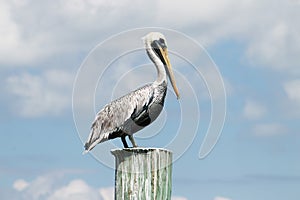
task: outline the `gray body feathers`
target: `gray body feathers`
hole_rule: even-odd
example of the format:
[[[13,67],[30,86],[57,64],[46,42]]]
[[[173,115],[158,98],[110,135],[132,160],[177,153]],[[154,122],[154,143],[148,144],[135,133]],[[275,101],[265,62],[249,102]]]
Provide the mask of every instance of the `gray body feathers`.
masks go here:
[[[89,151],[94,148],[97,144],[105,141],[111,139],[128,135],[131,135],[148,125],[156,119],[160,113],[163,107],[167,89],[167,83],[163,81],[160,85],[149,84],[144,86],[124,96],[117,99],[106,105],[103,109],[99,111],[92,125],[90,134],[88,139],[85,145],[85,152]]]

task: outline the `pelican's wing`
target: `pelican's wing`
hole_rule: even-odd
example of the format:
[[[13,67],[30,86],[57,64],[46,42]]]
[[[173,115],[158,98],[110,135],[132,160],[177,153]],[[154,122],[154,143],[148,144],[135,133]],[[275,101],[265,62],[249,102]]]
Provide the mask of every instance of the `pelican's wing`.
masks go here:
[[[144,109],[148,107],[151,102],[153,98],[153,93],[152,86],[153,85],[149,84],[134,91],[118,99],[117,99],[106,105],[103,109],[99,111],[92,125],[90,134],[86,143],[85,144],[85,153],[89,151],[95,147],[99,143],[119,136],[119,134],[122,134],[124,124],[128,122],[128,120],[135,120],[140,116]]]

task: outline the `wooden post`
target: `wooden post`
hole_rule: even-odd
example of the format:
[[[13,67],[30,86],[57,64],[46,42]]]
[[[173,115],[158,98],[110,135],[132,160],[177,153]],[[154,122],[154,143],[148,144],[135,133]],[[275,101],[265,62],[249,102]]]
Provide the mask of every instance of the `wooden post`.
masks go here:
[[[115,157],[116,162],[115,177],[115,200],[171,200],[172,176],[172,152],[168,150],[155,148],[127,148],[122,150],[120,149],[112,150],[111,152]]]

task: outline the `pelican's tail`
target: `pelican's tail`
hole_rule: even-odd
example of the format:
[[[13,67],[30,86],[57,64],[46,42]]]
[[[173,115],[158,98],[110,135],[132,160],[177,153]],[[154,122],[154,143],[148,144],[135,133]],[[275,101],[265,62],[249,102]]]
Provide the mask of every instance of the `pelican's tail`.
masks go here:
[[[101,126],[97,126],[99,125],[95,123],[92,126],[91,131],[87,140],[87,141],[84,146],[84,150],[83,154],[85,154],[92,150],[97,144],[103,142],[107,140],[108,134],[105,134],[101,132]]]
[[[82,153],[82,155],[84,155],[88,153],[89,151],[88,150],[84,150]]]
[[[91,149],[89,147],[90,145],[87,141],[84,146],[85,149],[82,153],[82,155],[84,155],[88,153]]]
[[[93,143],[91,140],[89,140],[85,143],[84,148],[86,150],[84,150],[82,154],[83,154],[83,155],[87,153],[91,150],[96,146],[97,142],[94,141]]]
[[[84,146],[85,151],[84,149],[83,154],[83,155],[87,153],[93,149],[98,143],[103,142],[103,139],[98,137],[93,137],[95,136],[93,131],[92,131],[87,141]],[[97,134],[96,136],[98,136]]]

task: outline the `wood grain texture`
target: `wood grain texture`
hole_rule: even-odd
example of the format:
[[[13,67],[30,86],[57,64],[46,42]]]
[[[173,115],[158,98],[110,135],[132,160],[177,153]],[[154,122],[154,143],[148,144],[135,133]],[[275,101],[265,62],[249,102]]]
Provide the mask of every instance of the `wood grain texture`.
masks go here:
[[[164,149],[154,148],[127,148],[122,150],[120,149],[113,150],[111,151],[114,156],[116,160],[115,179],[115,200],[167,200],[171,199],[172,181],[172,152],[168,150]]]

